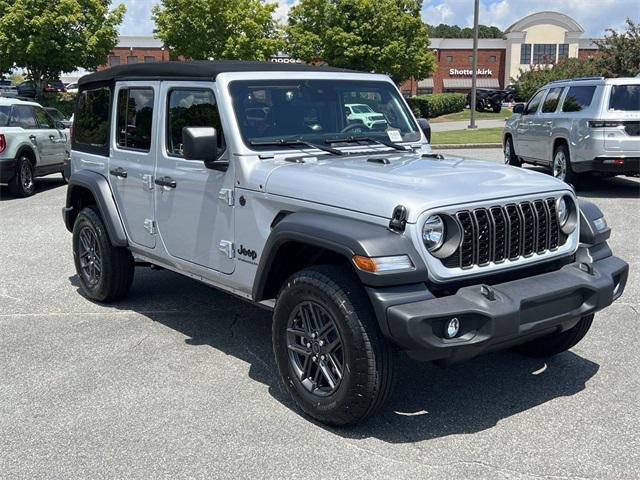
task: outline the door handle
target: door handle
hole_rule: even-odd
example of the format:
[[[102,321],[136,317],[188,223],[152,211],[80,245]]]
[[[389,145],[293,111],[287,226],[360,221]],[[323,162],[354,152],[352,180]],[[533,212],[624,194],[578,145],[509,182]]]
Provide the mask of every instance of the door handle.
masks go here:
[[[166,176],[153,180],[156,185],[172,188],[176,188],[177,184],[175,180],[170,177]]]
[[[127,172],[121,167],[117,167],[116,169],[112,169],[109,173],[114,176],[122,178],[127,178]]]
[[[37,141],[37,137],[35,135],[31,135],[30,134],[29,139],[35,143]]]

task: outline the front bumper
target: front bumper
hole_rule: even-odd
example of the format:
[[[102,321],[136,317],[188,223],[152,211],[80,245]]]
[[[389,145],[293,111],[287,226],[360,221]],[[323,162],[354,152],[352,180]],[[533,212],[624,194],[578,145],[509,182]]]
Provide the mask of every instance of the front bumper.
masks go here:
[[[404,293],[407,303],[389,305],[391,296],[369,291],[380,322],[386,322],[381,328],[391,340],[416,358],[427,360],[459,361],[490,350],[495,350],[522,343],[537,337],[571,328],[584,316],[607,307],[623,293],[628,274],[628,265],[619,258],[611,256],[590,263],[574,262],[552,272],[490,286],[480,284],[459,289],[456,294],[437,298],[427,290]],[[444,334],[447,322],[456,316],[460,323],[460,332],[456,338],[447,339]],[[419,296],[425,299],[415,301]]]

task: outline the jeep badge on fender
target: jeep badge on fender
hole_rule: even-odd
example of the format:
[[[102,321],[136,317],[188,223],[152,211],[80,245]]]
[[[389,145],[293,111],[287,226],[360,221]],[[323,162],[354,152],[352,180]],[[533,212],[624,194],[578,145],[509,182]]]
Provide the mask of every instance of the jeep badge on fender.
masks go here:
[[[596,313],[623,295],[629,267],[606,246],[611,231],[597,206],[578,200],[570,185],[550,176],[519,168],[434,154],[427,141],[428,121],[415,118],[393,81],[386,76],[313,65],[226,61],[170,62],[117,66],[80,78],[75,117],[78,127],[72,140],[71,173],[63,219],[72,236],[74,261],[84,295],[105,303],[127,295],[136,265],[153,265],[181,273],[273,310],[272,339],[276,365],[285,388],[303,412],[326,425],[346,425],[359,422],[378,411],[389,397],[397,352],[402,349],[415,358],[446,363],[460,361],[491,350],[512,347],[527,355],[550,356],[571,348],[587,334]]]

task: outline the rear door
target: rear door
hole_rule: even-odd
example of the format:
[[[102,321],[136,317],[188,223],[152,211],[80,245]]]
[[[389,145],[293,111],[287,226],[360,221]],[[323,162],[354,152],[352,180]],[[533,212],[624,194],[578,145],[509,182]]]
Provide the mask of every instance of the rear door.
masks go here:
[[[153,201],[153,173],[155,165],[155,156],[156,142],[159,135],[157,121],[159,82],[126,82],[116,84],[112,127],[110,156],[108,169],[109,173],[109,181],[127,233],[133,243],[151,248],[155,247],[155,228]]]
[[[50,165],[53,161],[51,146],[51,142],[46,132],[39,129],[38,123],[36,119],[34,107],[30,105],[18,105],[13,105],[9,126],[21,127],[28,133],[28,137],[33,147],[37,152],[39,158],[37,166]]]

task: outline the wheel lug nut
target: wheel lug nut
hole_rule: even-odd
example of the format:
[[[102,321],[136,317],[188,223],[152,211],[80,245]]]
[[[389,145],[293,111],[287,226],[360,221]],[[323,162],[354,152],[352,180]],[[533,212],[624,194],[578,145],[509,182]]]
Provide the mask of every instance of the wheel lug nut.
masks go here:
[[[314,339],[318,336],[317,335],[316,333],[312,333],[311,336],[312,339]]]
[[[323,340],[319,340],[319,341],[318,343],[320,347],[324,346],[324,342]]]
[[[321,357],[320,357],[322,361],[324,361],[326,357],[324,356],[326,355],[321,355]]]
[[[309,344],[308,342],[306,345],[307,348],[310,348],[311,346],[310,342]]]
[[[316,362],[317,362],[317,357],[314,355],[312,358],[313,361]]]

